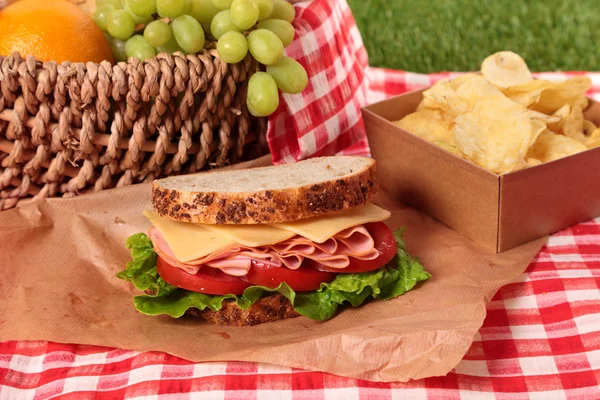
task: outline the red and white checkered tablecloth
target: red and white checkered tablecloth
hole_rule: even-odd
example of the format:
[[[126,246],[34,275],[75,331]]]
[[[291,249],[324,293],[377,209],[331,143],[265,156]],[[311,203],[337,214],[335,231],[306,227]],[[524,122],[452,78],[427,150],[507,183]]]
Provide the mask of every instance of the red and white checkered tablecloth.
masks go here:
[[[194,363],[160,352],[139,352],[101,347],[43,342],[0,342],[0,399],[96,398],[239,399],[422,399],[484,399],[488,398],[541,399],[600,399],[600,218],[554,234],[518,281],[502,288],[488,306],[488,316],[464,359],[446,376],[405,383],[375,383],[321,373],[261,364],[240,362]],[[296,5],[300,19],[294,23],[300,35],[287,51],[306,66],[312,81],[303,96],[285,97],[281,108],[271,121],[268,140],[276,162],[287,162],[317,154],[368,154],[359,106],[428,85],[451,74],[422,75],[367,67],[367,55],[349,9],[343,0],[315,0]],[[591,94],[600,93],[600,74],[588,74],[595,83]],[[571,74],[554,73],[539,75],[551,79],[562,79]]]

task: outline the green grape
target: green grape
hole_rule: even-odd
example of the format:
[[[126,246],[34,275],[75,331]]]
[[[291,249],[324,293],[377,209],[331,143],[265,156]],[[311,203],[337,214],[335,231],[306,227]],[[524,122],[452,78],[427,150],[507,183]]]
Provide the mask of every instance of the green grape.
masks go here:
[[[251,104],[247,101],[246,105],[250,113],[255,116],[259,117],[262,115],[255,110],[254,109]]]
[[[306,88],[308,81],[307,73],[303,66],[295,60],[284,55],[281,60],[275,64],[267,66],[267,73],[273,77],[279,89],[286,93],[295,94],[302,92]]]
[[[185,0],[185,10],[184,14],[189,15],[190,15],[193,7],[192,2],[192,0]]]
[[[139,35],[135,35],[126,42],[125,49],[126,53],[128,57],[134,57],[139,59],[143,61],[148,58],[154,57],[156,54],[155,49],[151,45],[147,43],[143,36]]]
[[[185,14],[188,9],[190,5],[189,0],[156,0],[156,8],[158,13],[160,17],[165,18],[169,18],[173,19],[181,15]]]
[[[231,19],[233,23],[241,29],[244,30],[250,29],[251,27],[255,25],[258,20],[259,12],[259,8],[254,0],[233,0],[230,11],[231,11]]]
[[[147,24],[151,21],[153,20],[152,16],[141,17],[133,12],[130,7],[130,0],[126,0],[125,4],[124,5],[124,10],[128,12],[132,17],[136,25],[141,24]]]
[[[147,42],[145,42],[145,40],[142,35],[138,35],[136,34],[126,41],[126,45],[125,47],[126,53],[128,53],[132,52],[132,49],[137,46],[142,45]]]
[[[191,4],[192,8],[189,14],[197,20],[202,23],[210,23],[214,16],[221,10],[213,5],[212,0],[191,0]]]
[[[284,0],[273,0],[273,10],[269,18],[274,19],[282,19],[292,23],[295,17],[295,10],[292,4]]]
[[[156,0],[127,0],[128,5],[129,7],[129,11],[137,16],[142,17],[149,17],[156,13]]]
[[[231,20],[231,14],[229,10],[225,10],[218,13],[213,19],[211,23],[211,30],[212,36],[218,39],[225,33],[230,31],[241,32],[241,29],[234,24]]]
[[[288,22],[284,20],[274,19],[266,19],[258,23],[258,29],[266,29],[276,34],[280,39],[286,48],[293,40],[295,33],[293,26]]]
[[[163,52],[171,54],[178,52],[183,52],[183,49],[178,45],[174,35],[171,35],[171,36],[170,40],[166,43],[156,48],[158,54],[159,53],[163,53]]]
[[[115,7],[112,5],[104,5],[104,6],[97,8],[94,13],[93,17],[96,24],[101,30],[105,32],[107,31],[106,22],[107,15],[111,12],[115,10]]]
[[[248,84],[247,101],[247,105],[249,110],[254,116],[261,117],[267,116],[273,113],[279,106],[279,94],[275,80],[268,74],[264,72],[256,72],[250,79]]]
[[[226,10],[230,8],[233,0],[212,0],[213,5],[217,8],[221,10]]]
[[[145,39],[151,46],[156,47],[162,46],[170,40],[172,36],[172,31],[170,26],[165,22],[161,20],[156,20],[151,22],[145,27],[143,35]]]
[[[123,62],[127,61],[127,57],[125,47],[127,42],[114,38],[113,38],[106,34],[115,62]]]
[[[248,43],[246,38],[242,33],[231,31],[222,35],[217,44],[217,51],[221,59],[230,64],[238,63],[244,59],[248,52]]]
[[[108,14],[106,18],[106,25],[108,33],[112,36],[116,38],[121,40],[125,40],[129,39],[135,30],[135,22],[133,18],[127,11],[123,10],[114,10]]]
[[[279,61],[283,55],[284,48],[282,42],[276,34],[266,29],[258,29],[251,32],[248,37],[249,51],[256,60],[265,65],[270,65]]]
[[[101,8],[105,6],[112,6],[116,9],[121,9],[123,8],[120,0],[97,0],[96,3],[96,7],[97,9]]]
[[[273,0],[255,0],[259,8],[259,20],[263,20],[269,18],[273,11]]]
[[[202,27],[198,21],[189,15],[182,15],[173,20],[171,25],[172,25],[173,34],[179,45],[185,52],[192,54],[199,52],[204,47],[205,41],[205,35]]]

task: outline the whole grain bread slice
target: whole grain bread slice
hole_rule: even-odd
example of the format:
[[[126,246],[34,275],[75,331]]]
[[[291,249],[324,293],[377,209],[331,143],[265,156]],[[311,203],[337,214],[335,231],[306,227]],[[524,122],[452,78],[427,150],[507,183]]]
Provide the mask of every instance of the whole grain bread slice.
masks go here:
[[[208,308],[201,311],[192,308],[187,311],[187,314],[205,319],[207,321],[217,325],[238,326],[250,326],[287,318],[294,318],[300,316],[294,309],[290,301],[281,294],[277,293],[262,298],[258,300],[246,310],[241,309],[234,300],[224,300],[221,310],[213,311]]]
[[[367,203],[377,190],[375,162],[372,158],[344,156],[315,158],[291,164],[231,171],[216,171],[171,177],[157,180],[153,183],[152,198],[154,209],[161,217],[175,221],[210,224],[250,224],[284,222],[317,216],[327,212],[343,210]]]

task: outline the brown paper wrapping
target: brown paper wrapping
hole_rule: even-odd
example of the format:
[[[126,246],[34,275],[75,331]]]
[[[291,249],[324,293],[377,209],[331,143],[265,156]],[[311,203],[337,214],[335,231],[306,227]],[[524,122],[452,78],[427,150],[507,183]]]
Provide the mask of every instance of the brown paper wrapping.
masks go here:
[[[410,254],[417,255],[434,277],[407,294],[391,301],[373,301],[355,309],[347,308],[328,322],[318,322],[301,317],[250,327],[224,327],[189,318],[151,317],[137,313],[132,304],[133,286],[114,277],[130,258],[123,241],[132,234],[147,230],[150,226],[140,212],[150,206],[150,185],[145,184],[67,199],[51,199],[0,213],[0,261],[2,273],[0,285],[0,340],[36,340],[99,345],[138,350],[160,350],[194,361],[239,360],[261,362],[328,372],[339,375],[375,381],[402,381],[446,374],[459,362],[468,349],[486,314],[485,304],[501,286],[516,279],[545,242],[541,239],[502,254],[490,254],[469,240],[420,212],[397,203],[382,191],[375,202],[393,212],[390,227],[407,226],[405,236]]]

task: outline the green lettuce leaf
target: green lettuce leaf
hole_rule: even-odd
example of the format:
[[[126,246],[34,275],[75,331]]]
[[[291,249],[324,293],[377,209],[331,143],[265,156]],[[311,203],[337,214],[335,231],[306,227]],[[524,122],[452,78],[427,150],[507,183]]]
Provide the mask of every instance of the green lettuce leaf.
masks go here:
[[[157,273],[156,264],[157,254],[154,252],[151,240],[144,233],[138,233],[128,238],[126,242],[126,247],[131,251],[132,260],[127,263],[126,269],[118,273],[116,276],[121,279],[129,281],[139,290],[151,292],[151,297],[159,297],[167,295],[177,290],[176,287],[165,282]]]
[[[277,292],[289,299],[296,311],[300,314],[315,320],[327,320],[334,316],[340,305],[349,304],[355,307],[360,305],[370,298],[387,300],[400,296],[413,288],[418,283],[432,277],[418,261],[407,253],[402,229],[394,233],[398,247],[397,253],[387,265],[375,271],[349,274],[339,274],[331,283],[322,283],[320,289],[312,292],[295,293],[285,282],[275,289],[259,286],[251,286],[238,296],[231,294],[222,296],[210,295],[179,289],[163,281],[158,275],[156,269],[156,255],[153,250],[152,243],[145,234],[137,234],[127,239],[127,246],[131,251],[132,259],[125,270],[117,274],[119,278],[132,282],[137,288],[151,293],[134,297],[134,306],[142,313],[149,315],[165,314],[177,318],[182,316],[189,308],[220,310],[225,299],[234,299],[240,308],[247,309],[264,295]]]

